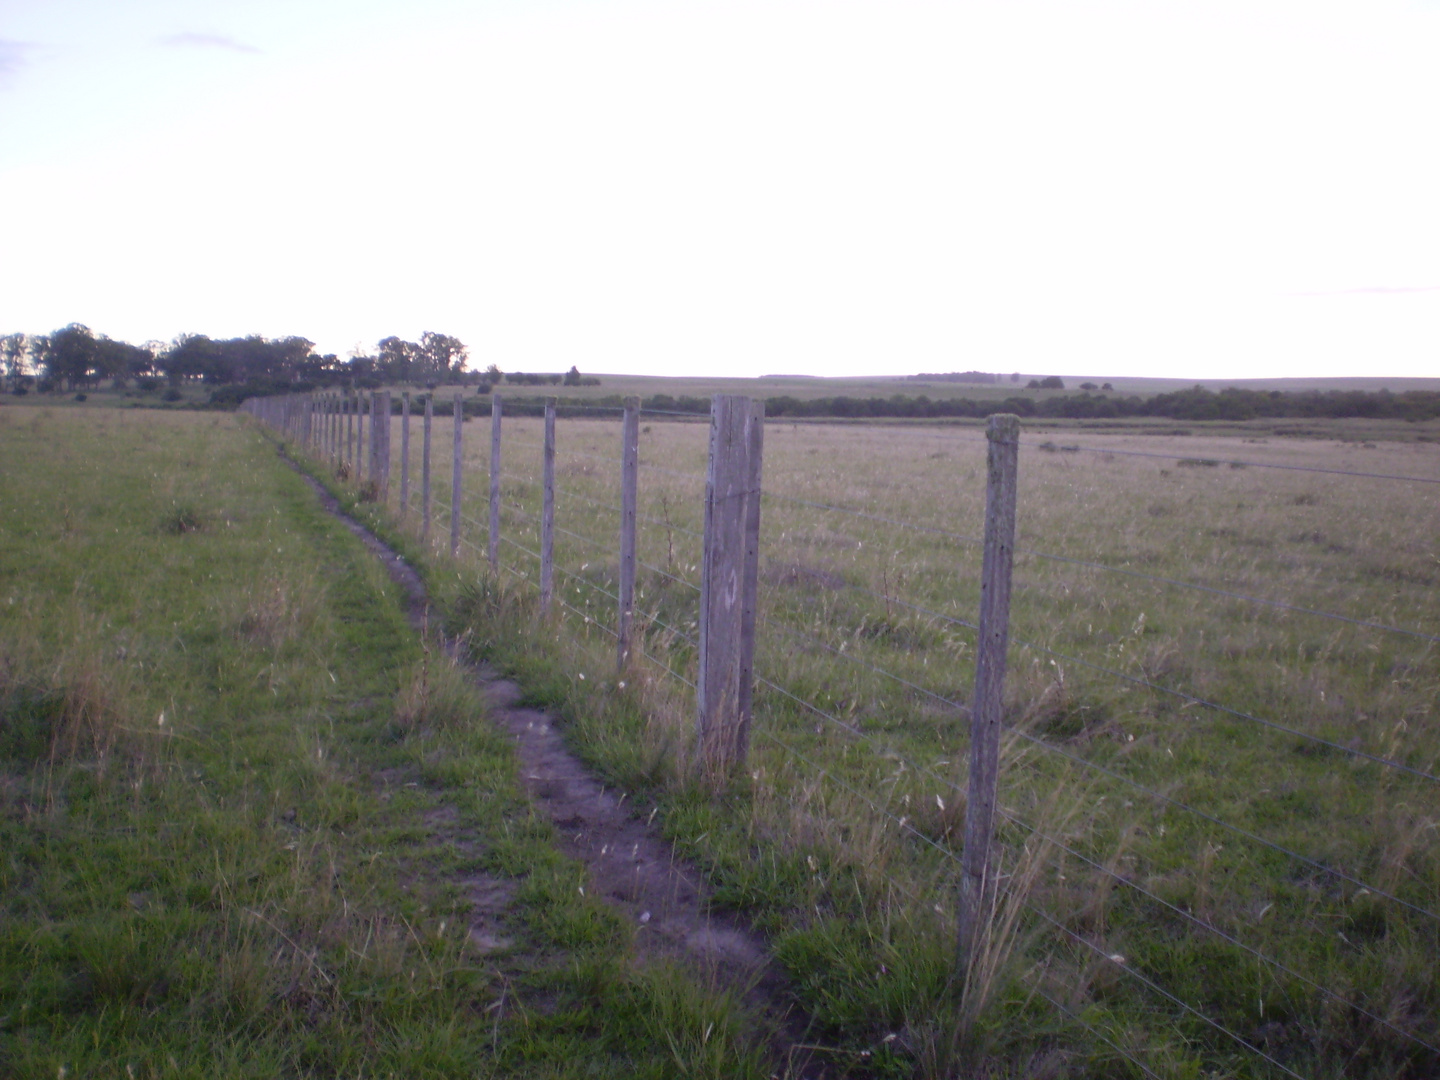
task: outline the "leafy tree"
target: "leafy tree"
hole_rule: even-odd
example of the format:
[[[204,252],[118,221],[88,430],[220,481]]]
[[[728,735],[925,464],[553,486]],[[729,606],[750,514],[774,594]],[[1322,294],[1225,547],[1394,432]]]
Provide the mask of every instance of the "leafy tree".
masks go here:
[[[139,346],[102,336],[96,342],[97,369],[100,376],[112,378],[119,385],[131,378],[149,375],[154,369],[155,356],[146,346]]]
[[[72,323],[46,337],[37,337],[32,345],[36,350],[36,359],[43,369],[46,381],[72,389],[89,384],[98,363],[98,345],[93,333],[87,326],[79,323]]]
[[[29,349],[29,338],[23,333],[15,333],[0,337],[0,360],[3,360],[6,377],[10,380],[12,390],[18,388],[25,373],[25,363]]]
[[[456,380],[464,369],[468,356],[468,349],[458,338],[426,330],[421,336],[420,349],[424,371],[428,377]]]
[[[563,381],[566,386],[580,386],[582,383],[582,377],[577,366],[573,365],[565,375]]]
[[[412,382],[425,377],[421,345],[402,339],[397,336],[391,336],[379,341],[375,367],[389,380],[395,382]]]

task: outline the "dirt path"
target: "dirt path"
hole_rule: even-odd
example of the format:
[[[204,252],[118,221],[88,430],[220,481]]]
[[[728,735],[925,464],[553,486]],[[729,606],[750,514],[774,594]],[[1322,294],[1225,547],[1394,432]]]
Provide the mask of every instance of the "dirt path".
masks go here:
[[[818,1080],[831,1075],[811,1044],[808,1019],[794,1002],[786,978],[770,960],[764,938],[732,914],[711,910],[711,893],[700,872],[682,859],[653,828],[627,811],[622,794],[601,785],[565,746],[561,735],[544,711],[518,706],[522,689],[487,666],[473,664],[448,640],[446,650],[468,669],[488,702],[490,718],[514,738],[523,783],[533,801],[554,823],[559,849],[586,865],[592,887],[636,926],[635,945],[642,959],[661,958],[683,961],[705,981],[739,994],[771,1027],[766,1036],[783,1068],[774,1075],[792,1080]],[[358,521],[346,514],[336,499],[292,460],[285,458],[317,493],[323,508],[343,522],[383,564],[406,598],[410,621],[419,632],[424,625],[429,602],[422,578],[409,564]],[[511,890],[487,879],[470,882],[477,921],[471,933],[481,947],[499,942],[499,924]]]

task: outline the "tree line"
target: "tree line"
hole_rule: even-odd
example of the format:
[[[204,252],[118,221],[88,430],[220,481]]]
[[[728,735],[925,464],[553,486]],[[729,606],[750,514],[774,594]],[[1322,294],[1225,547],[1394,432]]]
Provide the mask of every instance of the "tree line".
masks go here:
[[[393,336],[380,340],[373,354],[358,352],[343,361],[334,354],[316,354],[314,343],[302,337],[267,338],[257,335],[219,340],[202,334],[185,334],[168,343],[152,341],[137,345],[95,334],[88,326],[75,322],[48,335],[8,334],[0,337],[0,355],[5,383],[12,392],[85,390],[110,380],[119,387],[135,382],[141,389],[157,389],[162,381],[174,388],[191,383],[226,389],[222,400],[335,385],[378,386],[388,383],[449,383],[486,380],[488,374],[467,371],[468,349],[457,337],[426,331],[416,343]],[[492,367],[493,381],[500,379],[499,370]]]

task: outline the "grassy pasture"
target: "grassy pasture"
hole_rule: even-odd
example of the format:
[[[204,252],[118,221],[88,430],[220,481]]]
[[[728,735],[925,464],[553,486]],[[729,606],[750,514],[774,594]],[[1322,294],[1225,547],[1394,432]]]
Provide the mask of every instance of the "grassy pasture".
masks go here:
[[[569,718],[572,743],[613,779],[656,807],[675,841],[709,868],[729,902],[759,918],[835,1041],[877,1073],[941,1075],[964,1061],[1015,1075],[1141,1075],[1138,1062],[1162,1075],[1431,1076],[1439,1067],[1440,978],[1436,970],[1440,807],[1438,772],[1440,485],[1259,467],[1268,464],[1440,479],[1440,451],[1432,444],[1247,439],[1096,434],[1022,450],[1019,537],[1002,782],[1002,910],[987,956],[994,970],[962,993],[949,984],[955,864],[963,824],[966,727],[980,556],[985,444],[974,430],[774,423],[766,432],[756,723],[748,772],[718,796],[689,766],[693,666],[706,426],[652,422],[642,434],[640,585],[649,661],[616,680],[612,640],[619,426],[611,420],[560,421],[556,543],[561,619],[542,627],[533,616],[540,466],[540,421],[506,419],[502,577],[464,591],[456,608],[482,650],[512,666]],[[470,422],[467,432],[465,578],[476,579],[484,535],[488,424]],[[444,546],[449,420],[437,421],[437,549]],[[1408,634],[1318,616],[1301,608],[1406,630]]]
[[[516,783],[514,757],[467,681],[409,627],[382,568],[277,457],[273,442],[233,415],[23,408],[0,408],[0,1075],[11,1077],[541,1076],[545,1077],[768,1076],[742,1014],[728,998],[673,968],[634,966],[630,930],[584,890],[584,869],[557,853]]]

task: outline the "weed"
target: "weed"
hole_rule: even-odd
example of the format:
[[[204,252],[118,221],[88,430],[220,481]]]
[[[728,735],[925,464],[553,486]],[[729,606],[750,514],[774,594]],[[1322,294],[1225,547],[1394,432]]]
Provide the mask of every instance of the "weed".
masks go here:
[[[192,504],[176,504],[162,517],[160,527],[162,532],[172,535],[181,535],[199,531],[205,527],[202,515]]]

